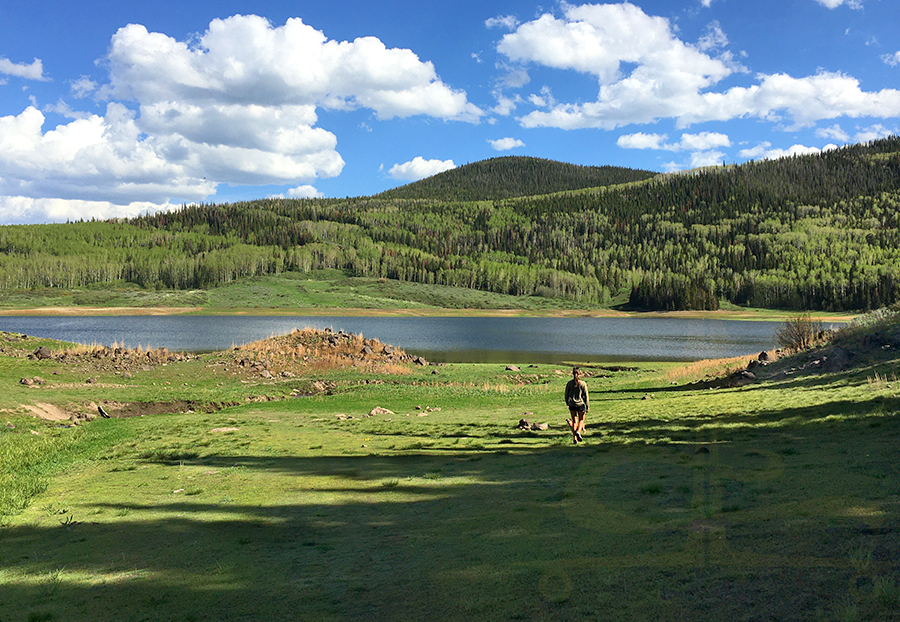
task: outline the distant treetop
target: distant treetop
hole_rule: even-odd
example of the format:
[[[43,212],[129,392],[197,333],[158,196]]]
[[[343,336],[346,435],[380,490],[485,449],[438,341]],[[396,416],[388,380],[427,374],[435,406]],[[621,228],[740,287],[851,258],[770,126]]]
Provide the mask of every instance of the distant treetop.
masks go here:
[[[492,200],[538,195],[645,180],[658,174],[650,171],[610,166],[584,166],[533,157],[505,156],[468,164],[379,194],[379,198],[432,199],[455,201]]]

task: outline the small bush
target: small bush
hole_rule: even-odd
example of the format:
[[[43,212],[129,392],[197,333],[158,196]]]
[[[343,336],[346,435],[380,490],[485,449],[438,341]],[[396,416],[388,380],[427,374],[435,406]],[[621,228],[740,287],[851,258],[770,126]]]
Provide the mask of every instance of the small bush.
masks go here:
[[[812,319],[809,313],[806,313],[786,320],[776,332],[776,339],[779,346],[785,349],[797,351],[809,348],[819,340],[823,331],[822,322]]]

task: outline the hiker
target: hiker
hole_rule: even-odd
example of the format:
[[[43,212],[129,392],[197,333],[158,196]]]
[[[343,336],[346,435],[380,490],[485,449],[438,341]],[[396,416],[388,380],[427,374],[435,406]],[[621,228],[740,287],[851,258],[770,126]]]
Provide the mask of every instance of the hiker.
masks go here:
[[[565,389],[565,400],[570,412],[571,419],[566,420],[572,430],[573,436],[573,443],[576,444],[583,441],[582,433],[585,428],[585,415],[589,408],[589,402],[587,385],[581,378],[581,371],[578,367],[574,367],[572,371],[573,379],[568,382]]]

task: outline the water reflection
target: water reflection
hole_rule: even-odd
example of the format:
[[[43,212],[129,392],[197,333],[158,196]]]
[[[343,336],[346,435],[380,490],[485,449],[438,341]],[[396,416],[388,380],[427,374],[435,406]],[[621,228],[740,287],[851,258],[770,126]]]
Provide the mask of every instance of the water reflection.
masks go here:
[[[324,317],[282,316],[249,317],[239,316],[131,316],[93,317],[0,317],[0,330],[15,332],[79,343],[152,347],[165,347],[173,351],[206,351],[223,349],[305,327],[359,333],[439,362],[535,362],[655,360],[682,361],[745,355],[774,348],[777,323],[677,318],[419,318],[399,317],[387,318],[328,316]]]

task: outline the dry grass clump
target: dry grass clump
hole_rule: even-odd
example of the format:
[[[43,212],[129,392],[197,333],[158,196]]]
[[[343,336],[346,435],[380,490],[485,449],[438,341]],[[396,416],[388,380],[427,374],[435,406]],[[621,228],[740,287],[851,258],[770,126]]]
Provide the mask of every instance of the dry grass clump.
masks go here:
[[[664,375],[669,382],[676,382],[692,381],[702,378],[713,378],[724,377],[746,368],[751,361],[757,359],[759,355],[746,355],[744,356],[696,361],[670,370]],[[770,353],[770,359],[774,360],[774,353]]]

